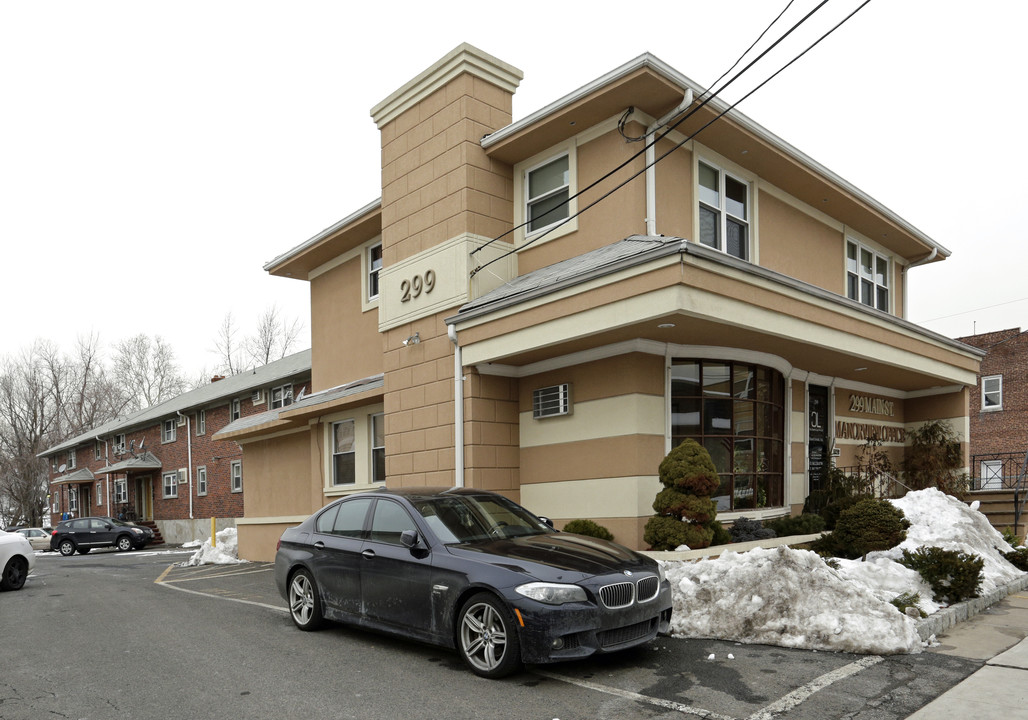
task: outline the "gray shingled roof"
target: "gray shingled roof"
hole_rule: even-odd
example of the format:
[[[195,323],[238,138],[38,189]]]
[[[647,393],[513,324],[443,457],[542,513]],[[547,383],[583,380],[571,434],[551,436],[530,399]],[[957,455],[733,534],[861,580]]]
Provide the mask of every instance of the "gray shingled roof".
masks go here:
[[[263,413],[242,417],[223,428],[218,433],[229,433],[254,427],[277,420],[281,413],[315,406],[372,389],[384,387],[384,377],[382,373],[311,394],[307,395],[288,406],[267,411]]]
[[[311,370],[311,350],[307,349],[257,368],[213,382],[131,415],[101,425],[40,453],[39,458],[70,449],[96,438],[151,425],[177,413],[205,408],[249,393],[253,390],[266,387],[289,378],[309,374]]]

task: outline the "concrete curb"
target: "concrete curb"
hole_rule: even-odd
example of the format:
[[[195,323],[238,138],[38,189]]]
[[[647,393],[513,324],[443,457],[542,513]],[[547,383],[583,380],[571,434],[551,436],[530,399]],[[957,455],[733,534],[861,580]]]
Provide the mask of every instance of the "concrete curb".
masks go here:
[[[926,641],[933,635],[937,636],[958,623],[968,620],[1009,595],[1028,587],[1028,573],[1020,578],[998,588],[990,594],[952,605],[939,611],[926,618],[918,620],[916,624],[917,631],[922,641]]]

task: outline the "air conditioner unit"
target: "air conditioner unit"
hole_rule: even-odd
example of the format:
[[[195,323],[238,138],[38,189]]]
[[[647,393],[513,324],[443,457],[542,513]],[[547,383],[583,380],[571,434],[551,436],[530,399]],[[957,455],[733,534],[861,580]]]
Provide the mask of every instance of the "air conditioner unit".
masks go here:
[[[184,416],[180,416],[177,421],[177,425],[178,427],[182,427],[186,425],[186,417]]]
[[[263,390],[254,390],[252,396],[252,403],[255,405],[264,403]]]
[[[186,468],[180,468],[178,471],[178,482],[181,486],[181,484],[186,484],[188,480],[187,477],[187,472],[188,472]]]
[[[533,418],[538,419],[571,414],[572,407],[571,398],[571,386],[568,382],[563,384],[533,390]]]

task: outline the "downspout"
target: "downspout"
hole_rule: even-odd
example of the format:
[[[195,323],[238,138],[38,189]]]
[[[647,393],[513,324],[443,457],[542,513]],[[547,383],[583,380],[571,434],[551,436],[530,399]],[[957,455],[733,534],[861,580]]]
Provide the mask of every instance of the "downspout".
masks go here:
[[[908,320],[908,300],[909,296],[907,282],[907,272],[913,268],[930,262],[934,260],[938,253],[938,247],[934,247],[929,255],[919,260],[902,267],[901,271],[903,292],[902,305],[902,318]]]
[[[463,404],[464,400],[463,379],[462,351],[458,342],[456,326],[452,323],[448,328],[448,336],[454,347],[454,366],[455,446],[455,486],[464,488],[464,421]]]
[[[113,518],[114,515],[110,492],[110,474],[105,474],[105,480],[104,484],[107,501],[107,514]],[[108,445],[106,439],[104,439],[104,462],[109,465]],[[100,436],[95,436],[95,442],[99,442],[101,440]]]
[[[189,519],[194,519],[193,504],[193,485],[192,481],[193,477],[192,466],[191,441],[191,426],[189,416],[181,414],[181,411],[176,411],[177,415],[186,420],[187,434],[187,469],[189,497]]]
[[[687,90],[681,103],[668,113],[647,128],[647,145],[645,154],[646,172],[646,234],[650,236],[657,236],[656,225],[655,186],[655,142],[648,138],[657,130],[665,125],[672,119],[681,113],[693,103],[693,90]]]

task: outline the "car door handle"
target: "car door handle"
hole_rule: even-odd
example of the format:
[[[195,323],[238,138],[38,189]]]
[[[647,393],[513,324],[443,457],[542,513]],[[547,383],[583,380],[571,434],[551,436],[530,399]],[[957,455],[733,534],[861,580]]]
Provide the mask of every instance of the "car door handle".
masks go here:
[[[376,553],[371,549],[366,549],[360,554],[365,558],[370,560],[376,558]]]
[[[314,543],[314,548],[317,549],[324,549],[325,545],[323,541],[316,541],[318,542]]]

